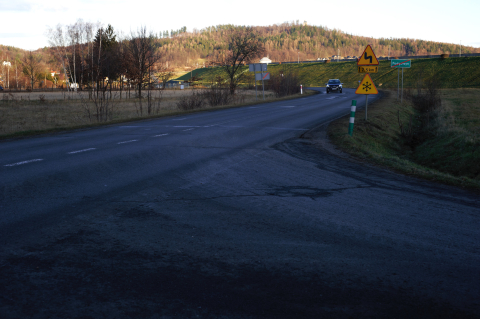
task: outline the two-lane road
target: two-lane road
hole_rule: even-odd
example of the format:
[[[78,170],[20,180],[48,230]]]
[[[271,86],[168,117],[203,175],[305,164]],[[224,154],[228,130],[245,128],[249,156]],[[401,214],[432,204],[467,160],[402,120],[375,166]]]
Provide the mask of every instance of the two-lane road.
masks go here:
[[[115,318],[252,318],[391,317],[402,318],[475,317],[480,315],[480,247],[479,240],[480,202],[476,194],[403,176],[336,156],[313,145],[311,136],[321,136],[321,129],[308,131],[349,112],[351,100],[356,98],[361,108],[365,99],[346,89],[343,94],[320,94],[299,99],[132,123],[0,143],[0,314],[7,318],[27,317],[38,318],[90,317]]]

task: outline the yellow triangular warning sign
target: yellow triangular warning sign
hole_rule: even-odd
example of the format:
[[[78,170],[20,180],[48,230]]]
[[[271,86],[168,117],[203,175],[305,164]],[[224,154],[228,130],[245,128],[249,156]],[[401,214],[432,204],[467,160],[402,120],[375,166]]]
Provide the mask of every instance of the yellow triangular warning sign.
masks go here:
[[[365,75],[359,86],[356,91],[355,94],[378,94],[378,91],[371,78],[369,75],[370,74],[365,74]]]
[[[368,44],[363,53],[358,60],[357,63],[358,66],[364,66],[375,65],[379,65],[379,62],[373,50],[370,45],[369,46]]]

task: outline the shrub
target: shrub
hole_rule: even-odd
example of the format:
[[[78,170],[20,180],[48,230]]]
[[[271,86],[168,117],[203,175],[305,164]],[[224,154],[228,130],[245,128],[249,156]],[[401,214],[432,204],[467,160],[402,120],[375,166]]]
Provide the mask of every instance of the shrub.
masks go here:
[[[213,84],[207,89],[202,92],[204,98],[210,106],[214,106],[227,105],[232,101],[232,96],[229,89],[226,85],[220,84],[216,83],[218,84]]]
[[[192,94],[190,95],[186,95],[179,99],[177,103],[177,107],[182,110],[189,110],[198,109],[204,106],[205,102],[204,92],[200,91],[192,90]]]
[[[272,75],[268,83],[268,88],[273,91],[276,97],[281,97],[295,94],[300,92],[300,78],[296,73],[292,73],[288,72],[289,73],[284,73]]]

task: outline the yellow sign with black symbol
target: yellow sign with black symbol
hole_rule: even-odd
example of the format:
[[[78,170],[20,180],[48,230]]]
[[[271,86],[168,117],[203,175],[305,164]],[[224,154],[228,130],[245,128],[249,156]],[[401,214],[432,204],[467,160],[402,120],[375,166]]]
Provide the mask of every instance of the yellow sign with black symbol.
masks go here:
[[[355,94],[378,94],[378,91],[371,78],[369,74],[367,72],[364,77],[356,91]]]
[[[379,65],[379,61],[378,60],[370,45],[369,46],[368,44],[363,53],[360,57],[357,62],[357,66],[362,66]]]
[[[358,72],[361,73],[377,73],[378,71],[378,66],[358,66]]]

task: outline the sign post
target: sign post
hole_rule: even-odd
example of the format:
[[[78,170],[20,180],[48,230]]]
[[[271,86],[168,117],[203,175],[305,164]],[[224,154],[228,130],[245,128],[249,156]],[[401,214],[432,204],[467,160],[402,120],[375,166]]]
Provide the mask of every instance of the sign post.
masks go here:
[[[366,94],[365,111],[365,119],[367,122],[368,98],[368,94],[378,94],[378,91],[375,86],[369,74],[370,73],[378,73],[378,68],[379,62],[373,50],[368,44],[363,53],[357,61],[358,73],[366,73],[363,79],[360,83],[355,93],[358,94]]]
[[[411,66],[411,60],[399,59],[394,59],[392,60],[391,61],[391,67],[393,68],[397,68],[398,70],[397,83],[397,100],[400,98],[401,103],[403,103],[403,69],[406,68],[410,68]],[[399,80],[400,76],[400,67],[402,70],[402,89],[401,98],[400,95],[399,89],[400,87]]]
[[[267,64],[265,63],[256,63],[254,64],[250,64],[249,66],[249,70],[250,72],[254,72],[255,80],[256,99],[258,100],[257,89],[256,81],[262,80],[263,98],[265,101],[264,85],[264,80],[269,80],[270,78],[270,73],[264,73],[264,71],[267,71]],[[257,73],[255,72],[259,71],[262,73]]]

